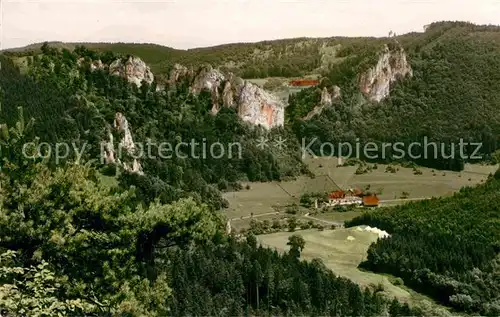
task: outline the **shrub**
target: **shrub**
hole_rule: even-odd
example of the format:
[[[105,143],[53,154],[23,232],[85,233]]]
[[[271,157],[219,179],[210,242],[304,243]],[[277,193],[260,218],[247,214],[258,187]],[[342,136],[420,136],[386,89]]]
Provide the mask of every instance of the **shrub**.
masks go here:
[[[393,285],[398,286],[404,285],[404,282],[402,278],[398,277],[396,278],[395,278],[391,281]]]
[[[287,207],[285,212],[288,214],[296,215],[299,211],[299,207],[295,203],[293,204],[292,205]]]
[[[101,174],[105,175],[106,176],[112,176],[110,177],[116,176],[117,172],[117,167],[115,164],[111,163],[109,164],[107,164],[100,169]]]

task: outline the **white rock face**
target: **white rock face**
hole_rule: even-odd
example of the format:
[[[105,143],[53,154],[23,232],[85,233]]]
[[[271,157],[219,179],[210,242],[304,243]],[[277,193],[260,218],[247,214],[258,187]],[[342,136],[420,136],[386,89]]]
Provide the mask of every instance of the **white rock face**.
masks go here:
[[[122,114],[118,112],[115,117],[114,124],[114,128],[118,131],[123,134],[123,136],[120,142],[120,146],[124,149],[128,150],[132,150],[135,149],[135,144],[134,144],[131,132],[129,128],[128,121],[123,114]]]
[[[211,91],[215,89],[220,89],[222,82],[226,79],[224,75],[218,70],[213,68],[213,67],[209,65],[204,67],[203,67],[196,77],[191,88],[191,91],[196,94],[200,93],[204,89]]]
[[[302,120],[309,120],[315,116],[320,115],[324,109],[325,106],[321,106],[321,105],[319,106],[315,106],[307,115],[302,118]]]
[[[379,59],[376,66],[370,69],[360,76],[360,82],[359,80],[360,89],[368,98],[371,101],[379,102],[389,96],[391,83],[408,76],[412,77],[413,73],[410,64],[408,63],[406,53],[402,48],[396,51],[390,51],[387,44]]]
[[[103,149],[104,162],[108,164],[117,162],[116,161],[114,147],[114,139],[113,134],[109,130],[108,136],[108,140],[103,142],[103,144],[102,151]]]
[[[96,60],[98,61],[93,61],[90,66],[92,71],[100,69],[104,69],[105,67],[105,66],[102,62],[101,60]]]
[[[332,93],[331,95],[333,99],[337,99],[341,97],[341,88],[339,86],[335,85],[334,85],[332,89],[333,89]]]
[[[222,102],[225,107],[233,107],[234,105],[234,94],[233,87],[231,83],[231,81],[227,81],[225,84],[222,94],[222,98],[223,98]]]
[[[91,71],[94,71],[100,69],[105,69],[106,67],[106,65],[100,60],[95,60],[90,63],[90,67]],[[80,67],[81,67],[85,60],[85,59],[86,58],[82,57],[77,60],[77,66]]]
[[[142,167],[139,162],[137,158],[134,157],[131,163],[123,162],[120,160],[124,155],[123,151],[126,151],[128,154],[134,156],[136,149],[129,126],[127,119],[120,113],[116,113],[116,114],[113,126],[122,136],[118,146],[118,155],[116,152],[114,145],[113,134],[109,132],[108,141],[103,143],[104,157],[106,163],[113,163],[122,164],[125,170],[129,171],[134,173],[143,174]]]
[[[302,118],[302,120],[308,120],[317,115],[320,115],[324,109],[324,108],[332,105],[334,100],[340,99],[341,93],[340,87],[339,87],[335,85],[331,88],[332,92],[330,94],[330,92],[325,86],[322,91],[320,105],[314,107],[307,115]]]
[[[204,66],[195,78],[191,87],[191,92],[197,94],[204,90],[210,91],[212,98],[212,113],[217,114],[222,106],[227,107],[235,107],[238,111],[239,116],[242,120],[250,123],[254,125],[260,125],[266,129],[284,125],[284,112],[285,104],[276,96],[253,84],[231,74],[226,75],[210,66]]]
[[[260,125],[266,129],[270,129],[274,127],[283,126],[284,124],[285,104],[276,96],[249,82],[246,82],[240,93],[238,101],[238,113],[240,118],[244,121],[246,121],[254,125]]]
[[[333,101],[332,102],[332,97],[327,88],[328,87],[324,87],[321,94],[321,102],[320,100],[321,105],[327,106],[332,105]]]
[[[169,77],[169,84],[175,84],[181,76],[182,77],[189,75],[192,72],[192,70],[180,64],[176,63],[170,72]]]
[[[115,60],[109,67],[110,74],[122,77],[126,79],[131,83],[133,83],[140,87],[143,80],[150,84],[154,81],[154,76],[150,69],[140,58],[136,57],[130,57],[125,63],[121,59]]]

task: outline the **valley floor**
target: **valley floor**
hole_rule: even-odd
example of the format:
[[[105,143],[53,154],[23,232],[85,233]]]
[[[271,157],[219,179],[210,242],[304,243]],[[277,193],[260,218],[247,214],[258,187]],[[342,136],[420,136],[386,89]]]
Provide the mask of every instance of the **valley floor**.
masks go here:
[[[361,175],[355,174],[357,166],[337,167],[337,158],[320,158],[307,160],[308,167],[316,176],[312,178],[302,176],[293,181],[260,183],[249,183],[250,188],[237,192],[224,193],[230,205],[224,212],[235,230],[248,229],[252,220],[265,221],[294,217],[283,212],[292,203],[299,204],[300,196],[307,192],[327,192],[339,189],[358,188],[365,190],[369,184],[370,191],[377,193],[381,200],[381,207],[404,203],[411,201],[451,195],[464,186],[472,186],[484,182],[490,173],[494,173],[499,166],[473,165],[466,165],[463,172],[441,171],[418,167],[422,175],[414,175],[414,169],[399,167],[396,173],[386,172],[387,165],[379,164],[377,169]],[[299,234],[306,240],[306,246],[302,253],[302,259],[319,258],[336,274],[347,278],[365,287],[381,285],[387,295],[420,307],[436,316],[447,316],[451,313],[445,308],[436,304],[428,298],[402,285],[394,285],[394,277],[359,270],[358,266],[365,258],[368,247],[379,238],[373,232],[360,231],[355,228],[341,228],[334,230],[304,230],[293,232],[281,232],[257,236],[261,244],[282,251],[287,250],[288,237],[294,234]],[[371,212],[367,207],[345,212],[329,212],[310,215],[311,210],[301,207],[296,217],[300,220],[319,223],[328,228],[332,225],[342,226],[344,222],[360,215],[364,212]],[[404,191],[407,195],[406,199],[401,197]]]
[[[399,167],[396,173],[386,172],[387,165],[378,164],[377,168],[365,174],[355,175],[357,166],[337,167],[337,158],[311,158],[306,161],[311,171],[315,174],[314,178],[299,176],[296,180],[283,182],[249,183],[250,189],[244,189],[238,192],[228,192],[223,195],[229,202],[229,207],[223,213],[232,221],[233,226],[247,228],[251,219],[271,220],[282,215],[285,207],[294,203],[299,204],[301,195],[305,193],[320,192],[330,192],[339,189],[358,188],[362,190],[368,190],[377,194],[381,200],[382,207],[435,197],[449,196],[464,186],[473,186],[484,182],[490,173],[494,173],[499,166],[487,165],[474,165],[466,164],[465,169],[460,172],[434,170],[429,168],[418,167],[422,175],[414,175],[413,169],[409,168]],[[315,218],[322,220],[324,225],[335,223],[342,223],[355,217],[367,210],[360,207],[359,211],[351,211],[344,213],[334,212],[316,215]],[[300,217],[304,218],[308,210],[302,208]]]
[[[301,259],[311,260],[315,258],[321,259],[327,268],[332,270],[335,274],[349,279],[363,287],[382,287],[385,294],[390,297],[394,297],[403,302],[407,302],[412,305],[416,305],[423,308],[430,313],[442,316],[450,315],[449,311],[445,308],[436,304],[430,299],[403,286],[397,286],[393,284],[394,278],[384,275],[362,271],[357,268],[359,264],[365,259],[367,250],[371,243],[375,242],[379,236],[376,233],[358,230],[358,227],[341,229],[320,231],[316,230],[306,230],[295,232],[282,232],[271,234],[257,236],[260,243],[265,246],[276,249],[280,252],[288,250],[287,242],[290,235],[297,234],[303,237],[305,241],[305,247],[301,254]]]

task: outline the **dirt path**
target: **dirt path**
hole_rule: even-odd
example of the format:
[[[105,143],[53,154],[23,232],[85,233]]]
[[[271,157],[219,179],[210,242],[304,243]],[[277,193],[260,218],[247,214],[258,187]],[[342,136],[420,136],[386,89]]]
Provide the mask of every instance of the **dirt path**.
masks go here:
[[[380,200],[380,204],[391,203],[395,203],[411,201],[418,201],[432,199],[432,197],[423,197],[419,198],[412,198],[400,199],[384,200]]]
[[[344,222],[340,221],[330,221],[314,217],[310,216],[307,212],[307,214],[303,216],[306,218],[320,222],[322,222],[330,225],[334,225],[338,227],[342,227],[344,226]]]
[[[278,212],[267,212],[269,213],[265,213],[254,215],[245,216],[241,217],[238,217],[230,219],[232,221],[244,220],[246,219],[262,217],[272,215],[276,215],[280,213]]]

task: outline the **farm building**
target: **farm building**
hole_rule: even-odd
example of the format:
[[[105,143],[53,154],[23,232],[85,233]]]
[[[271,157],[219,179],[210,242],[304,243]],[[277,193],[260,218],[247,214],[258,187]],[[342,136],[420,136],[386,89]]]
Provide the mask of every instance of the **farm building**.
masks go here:
[[[363,206],[368,207],[377,207],[379,204],[379,198],[375,195],[371,195],[367,196],[364,196],[362,201],[363,205]]]
[[[296,79],[298,80],[293,80],[289,82],[289,85],[293,87],[300,87],[315,86],[319,84],[319,80],[307,79]]]
[[[330,193],[328,196],[328,202],[324,205],[329,206],[337,206],[358,205],[362,205],[362,192],[357,189],[350,189],[347,191],[340,190]]]

